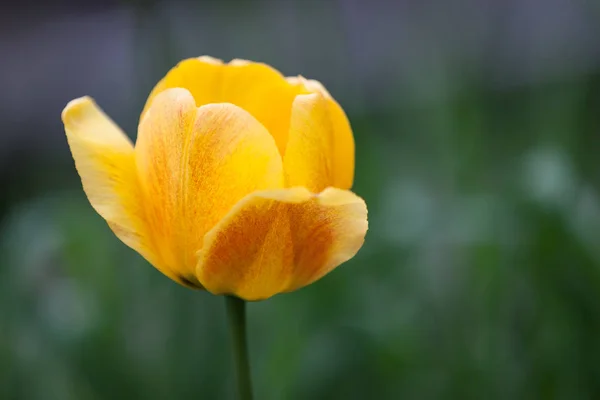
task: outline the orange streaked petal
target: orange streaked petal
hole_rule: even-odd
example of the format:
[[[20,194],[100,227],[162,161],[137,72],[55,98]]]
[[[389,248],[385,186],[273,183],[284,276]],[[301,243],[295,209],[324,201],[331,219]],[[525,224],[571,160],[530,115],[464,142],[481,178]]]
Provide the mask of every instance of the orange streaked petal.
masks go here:
[[[156,253],[146,225],[142,199],[135,166],[134,148],[126,135],[97,106],[91,98],[83,97],[70,102],[61,113],[69,145],[86,194],[92,206],[106,221],[118,238],[160,269],[163,267],[160,258]],[[169,270],[162,270],[167,276],[174,277]]]
[[[225,102],[234,104],[249,112],[269,131],[274,138],[282,155],[286,146],[290,121],[291,105],[296,95],[302,92],[303,88],[288,83],[282,74],[266,64],[241,60],[234,60],[227,64],[223,64],[220,60],[204,56],[184,60],[168,72],[152,91],[147,101],[145,111],[150,106],[156,95],[166,89],[179,87],[187,89],[192,93],[197,106],[213,103],[220,103]]]
[[[148,223],[162,258],[167,266],[181,276],[188,277],[180,272],[184,249],[182,242],[185,234],[182,230],[180,218],[183,213],[181,199],[184,191],[183,182],[184,177],[183,166],[186,151],[185,146],[189,140],[197,111],[194,100],[188,91],[183,89],[170,89],[158,95],[146,113],[138,128],[138,134],[135,150],[135,156],[139,178],[144,192],[144,201]]]
[[[159,94],[152,103],[140,125],[136,153],[140,177],[145,190],[152,230],[162,245],[161,252],[173,269],[190,281],[195,278],[195,266],[197,262],[197,252],[202,246],[204,236],[237,202],[248,194],[258,190],[283,187],[282,162],[273,138],[261,124],[247,112],[232,104],[209,104],[196,109],[192,96],[186,89],[169,89]]]
[[[267,298],[281,292],[292,291],[312,283],[355,255],[362,245],[368,227],[366,206],[363,200],[350,191],[328,188],[318,195],[313,194],[304,187],[253,193],[242,200],[206,235],[196,271],[198,279],[206,289],[215,294],[232,294],[247,300],[258,300]]]
[[[343,110],[321,83],[315,80],[307,80],[301,77],[287,77],[288,82],[307,91],[313,95],[300,95],[294,101],[292,110],[289,141],[286,150],[286,164],[285,168],[289,186],[300,185],[305,185],[315,191],[319,191],[328,186],[344,189],[350,189],[353,183],[354,175],[355,144],[351,126]]]

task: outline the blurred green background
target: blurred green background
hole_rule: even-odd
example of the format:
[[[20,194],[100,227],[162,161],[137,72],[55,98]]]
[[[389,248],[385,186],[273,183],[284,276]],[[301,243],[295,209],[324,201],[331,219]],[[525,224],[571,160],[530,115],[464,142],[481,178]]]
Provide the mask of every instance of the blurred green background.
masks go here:
[[[175,285],[118,240],[85,199],[62,129],[59,112],[70,99],[88,94],[134,138],[138,115],[152,86],[180,59],[206,54],[224,59],[243,58],[267,62],[288,75],[302,75],[322,81],[348,113],[355,132],[357,156],[355,190],[369,206],[370,228],[364,247],[355,258],[309,288],[249,305],[249,336],[256,399],[600,399],[600,8],[595,1],[550,0],[364,1],[355,0],[189,1],[23,1],[3,4],[0,14],[0,399],[234,399],[235,390],[223,299]]]

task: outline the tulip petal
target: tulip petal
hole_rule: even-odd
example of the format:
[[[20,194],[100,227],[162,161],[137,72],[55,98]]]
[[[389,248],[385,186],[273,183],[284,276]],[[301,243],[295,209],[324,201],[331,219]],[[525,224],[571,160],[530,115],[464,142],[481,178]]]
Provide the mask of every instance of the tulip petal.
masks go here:
[[[304,187],[253,193],[245,198],[206,235],[196,271],[198,279],[206,289],[215,294],[232,294],[247,300],[261,300],[282,292],[292,291],[312,283],[355,255],[362,245],[368,227],[366,206],[363,200],[350,191],[328,188],[318,195],[313,194]]]
[[[274,138],[280,153],[284,154],[288,137],[290,122],[291,106],[295,96],[299,93],[298,89],[288,83],[280,72],[265,64],[239,60],[233,60],[224,70],[224,76],[221,89],[224,101],[228,101],[241,107],[250,113],[264,125]]]
[[[195,100],[196,106],[212,103],[221,102],[219,98],[220,84],[223,64],[221,60],[207,56],[201,56],[203,57],[187,59],[180,62],[168,72],[166,76],[158,82],[151,92],[144,107],[141,120],[156,96],[163,91],[170,88],[185,88],[191,93]]]
[[[334,184],[333,173],[333,135],[326,99],[318,93],[297,96],[293,103],[289,139],[286,153],[284,157],[284,169],[286,177],[286,183],[287,187],[303,186],[316,193],[320,192],[325,188]]]
[[[257,190],[283,187],[282,161],[273,139],[264,127],[247,112],[232,104],[209,104],[196,109],[192,95],[186,89],[168,89],[157,96],[140,124],[136,152],[139,173],[149,210],[149,221],[158,243],[161,243],[161,254],[171,267],[187,280],[194,282],[197,252],[202,246],[204,236],[240,199]]]
[[[195,100],[197,106],[213,103],[220,103],[225,102],[234,104],[249,112],[269,131],[274,138],[280,152],[284,153],[287,141],[290,122],[291,106],[295,96],[303,91],[301,87],[288,83],[282,74],[273,68],[265,64],[241,60],[234,60],[227,64],[223,64],[219,59],[204,56],[198,58],[186,59],[170,70],[152,91],[147,101],[145,111],[150,106],[156,95],[166,89],[178,87],[185,88],[191,92]]]
[[[84,190],[93,208],[102,216],[119,239],[139,253],[150,262],[161,269],[161,263],[154,251],[151,238],[145,223],[143,204],[135,166],[134,149],[129,139],[97,106],[91,98],[85,97],[71,101],[63,110],[62,117],[68,142],[75,162],[76,168],[81,178]],[[165,274],[172,277],[170,271],[162,270]]]
[[[284,160],[284,167],[286,174],[288,186],[302,185],[307,187],[313,191],[318,192],[329,186],[347,189],[352,187],[354,176],[354,157],[355,147],[353,135],[349,122],[343,110],[319,81],[305,79],[301,77],[290,77],[286,79],[293,85],[304,88],[310,94],[300,95],[293,101],[289,137]]]

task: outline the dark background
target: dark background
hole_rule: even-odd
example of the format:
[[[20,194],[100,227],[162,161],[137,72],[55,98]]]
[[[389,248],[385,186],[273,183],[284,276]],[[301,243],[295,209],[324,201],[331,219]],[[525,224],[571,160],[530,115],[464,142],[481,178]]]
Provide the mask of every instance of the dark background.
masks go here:
[[[251,355],[256,399],[598,399],[600,394],[600,3],[592,0],[377,0],[167,1],[24,1],[0,6],[0,399],[233,399],[234,393],[231,359],[222,298],[184,289],[161,275],[115,237],[85,199],[65,138],[59,114],[69,100],[88,94],[135,139],[137,120],[149,90],[179,59],[206,54],[224,59],[245,58],[269,63],[286,74],[320,79],[347,111],[355,132],[357,151],[355,191],[367,201],[371,226],[364,246],[355,258],[309,288],[249,305]]]

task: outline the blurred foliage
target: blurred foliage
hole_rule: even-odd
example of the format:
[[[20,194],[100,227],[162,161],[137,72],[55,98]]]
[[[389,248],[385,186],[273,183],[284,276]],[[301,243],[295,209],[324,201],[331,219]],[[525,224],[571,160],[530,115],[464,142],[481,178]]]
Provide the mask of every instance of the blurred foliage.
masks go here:
[[[519,86],[492,90],[483,76],[452,76],[453,92],[431,103],[415,105],[405,92],[386,110],[366,108],[350,112],[357,142],[356,191],[369,205],[370,228],[365,245],[357,257],[309,288],[249,305],[250,341],[256,399],[591,399],[600,397],[600,203],[600,118],[600,75],[599,71],[570,78],[547,79]],[[221,298],[182,288],[161,275],[136,254],[119,242],[88,204],[71,163],[64,162],[51,171],[20,170],[21,179],[5,183],[6,195],[0,206],[0,399],[158,399],[233,398],[232,363]]]

